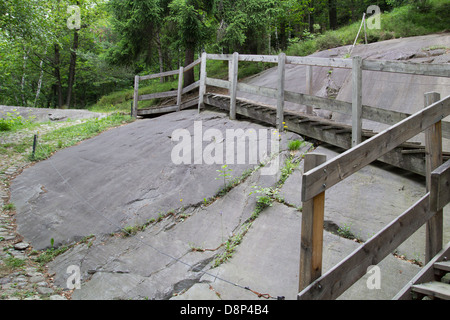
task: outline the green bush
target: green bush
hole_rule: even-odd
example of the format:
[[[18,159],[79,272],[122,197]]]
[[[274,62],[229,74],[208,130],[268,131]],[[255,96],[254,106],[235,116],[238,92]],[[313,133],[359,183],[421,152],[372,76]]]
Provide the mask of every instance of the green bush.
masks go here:
[[[343,41],[342,40],[337,34],[333,33],[325,33],[325,34],[317,38],[316,43],[317,47],[319,51],[335,48],[344,45]]]
[[[20,116],[18,112],[13,113],[7,112],[5,117],[4,118],[0,118],[0,131],[10,131],[18,128],[24,125],[27,121],[24,120],[22,116]]]
[[[312,54],[317,51],[317,47],[316,40],[305,40],[307,41],[302,41],[295,43],[291,44],[287,50],[286,54],[289,56],[307,56]]]

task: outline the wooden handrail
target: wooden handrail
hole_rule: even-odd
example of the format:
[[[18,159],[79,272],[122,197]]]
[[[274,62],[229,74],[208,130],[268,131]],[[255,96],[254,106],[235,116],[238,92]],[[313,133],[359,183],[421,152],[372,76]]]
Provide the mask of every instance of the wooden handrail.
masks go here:
[[[349,256],[303,289],[298,296],[299,300],[322,299],[330,300],[336,299],[358,280],[367,273],[367,268],[380,262],[421,227],[441,209],[450,202],[450,194],[448,191],[448,183],[450,180],[450,160],[432,172],[431,176],[437,182],[432,184],[436,188],[425,195],[406,211],[376,234],[365,243],[352,252]],[[441,185],[446,187],[441,189]]]
[[[139,101],[148,100],[159,98],[173,97],[177,97],[177,110],[180,111],[182,103],[181,102],[182,95],[186,93],[199,87],[201,83],[198,81],[182,89],[183,81],[183,76],[185,72],[193,68],[202,62],[202,59],[198,59],[193,62],[185,67],[180,67],[179,69],[153,74],[141,76],[137,75],[135,76],[134,91],[132,114],[133,118],[137,116],[138,104]],[[177,90],[168,91],[149,94],[143,95],[139,95],[139,82],[141,81],[154,79],[164,77],[171,76],[174,75],[178,75],[178,86]]]
[[[371,265],[376,265],[426,223],[428,230],[426,241],[426,260],[430,261],[434,255],[442,249],[442,208],[450,202],[448,187],[450,179],[450,161],[437,168],[442,162],[442,146],[441,121],[450,114],[450,96],[438,102],[440,96],[436,93],[426,93],[425,98],[425,109],[415,114],[359,145],[325,163],[307,171],[303,176],[302,187],[302,201],[304,205],[309,203],[324,193],[329,188],[353,174],[402,143],[421,132],[426,131],[427,169],[427,194],[421,198],[418,202],[324,275],[313,276],[311,272],[300,274],[300,278],[306,278],[300,282],[298,299],[334,299],[338,297],[363,276]],[[303,254],[300,261],[301,266],[310,260],[310,256],[318,254],[304,249],[313,239],[311,235],[306,240],[302,233],[302,242],[301,246]],[[323,212],[313,212],[306,207],[307,211],[303,213],[302,219],[311,220],[314,215],[323,216]],[[322,243],[313,245],[320,247],[320,255],[322,251]]]
[[[450,95],[444,99],[435,103],[430,106],[403,120],[395,125],[373,137],[365,141],[356,147],[348,150],[335,158],[308,172],[303,175],[302,196],[303,201],[307,201],[316,195],[328,189],[379,158],[396,147],[415,136],[437,122],[450,115]]]

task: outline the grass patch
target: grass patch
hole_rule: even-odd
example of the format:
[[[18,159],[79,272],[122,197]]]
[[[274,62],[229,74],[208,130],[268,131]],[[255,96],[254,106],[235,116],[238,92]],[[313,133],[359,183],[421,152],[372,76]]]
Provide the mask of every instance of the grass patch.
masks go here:
[[[3,210],[6,211],[10,211],[15,210],[15,205],[13,203],[10,203],[3,205]]]
[[[0,264],[0,277],[2,277],[12,273],[19,269],[20,269],[25,266],[26,262],[25,260],[17,258],[11,256],[9,257],[3,258],[3,264]]]
[[[70,248],[67,246],[63,246],[58,248],[53,248],[53,247],[46,250],[39,254],[35,261],[41,265],[42,266],[46,264],[55,259],[58,255],[62,254],[68,250]]]
[[[289,141],[288,145],[288,149],[291,151],[294,151],[299,150],[304,143],[303,141],[299,140],[292,140],[294,141]]]
[[[381,14],[381,29],[367,29],[367,37],[369,43],[404,37],[420,36],[449,30],[448,18],[450,15],[450,2],[442,0],[430,0],[420,4],[410,4],[396,8],[389,12],[385,12]],[[292,56],[306,56],[319,51],[346,45],[352,45],[360,27],[362,21],[358,21],[335,30],[328,31],[323,34],[315,35],[297,43],[292,43],[287,50],[286,54]],[[356,43],[363,43],[364,39],[363,31]]]
[[[82,141],[92,137],[110,128],[134,121],[130,116],[126,116],[116,113],[107,117],[99,119],[92,119],[80,124],[62,128],[53,131],[38,138],[38,146],[34,155],[30,154],[28,159],[31,161],[38,161],[47,159],[51,154],[60,149],[72,146]]]

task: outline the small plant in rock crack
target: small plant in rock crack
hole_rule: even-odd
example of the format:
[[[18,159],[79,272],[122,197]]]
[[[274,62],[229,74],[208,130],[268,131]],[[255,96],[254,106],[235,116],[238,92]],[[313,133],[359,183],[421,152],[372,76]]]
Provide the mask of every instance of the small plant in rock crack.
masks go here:
[[[294,151],[299,150],[301,146],[302,146],[304,142],[300,140],[293,140],[288,143],[288,148],[290,151]]]
[[[228,164],[227,166],[226,164],[222,166],[220,170],[217,170],[215,171],[219,172],[219,177],[215,179],[218,180],[223,178],[223,182],[224,184],[223,188],[225,189],[227,186],[227,180],[231,180],[232,179],[232,175],[228,172],[230,172],[233,170],[228,168]]]
[[[262,194],[258,196],[257,197],[257,209],[261,210],[267,207],[271,207],[273,204],[274,199],[278,199],[279,195],[278,197],[279,190],[275,188],[264,188],[257,186],[253,186],[253,187],[256,191],[252,191],[249,195],[250,195],[254,193]]]

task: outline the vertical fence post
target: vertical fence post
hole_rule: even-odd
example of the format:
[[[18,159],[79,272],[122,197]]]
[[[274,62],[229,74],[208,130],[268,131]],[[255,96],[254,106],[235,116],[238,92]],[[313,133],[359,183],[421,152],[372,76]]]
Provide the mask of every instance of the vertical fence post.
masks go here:
[[[207,56],[206,52],[203,52],[201,57],[200,76],[199,97],[198,108],[198,112],[202,112],[201,111],[204,107],[204,96],[206,92],[206,76],[207,78],[206,68]]]
[[[425,131],[426,167],[426,183],[427,191],[432,190],[431,181],[431,172],[443,164],[442,140],[442,126],[440,120]],[[443,210],[441,209],[435,213],[435,215],[427,222],[426,231],[426,246],[425,259],[427,264],[443,247]],[[440,94],[436,92],[431,92],[429,93],[425,93],[424,106],[427,107],[440,100]]]
[[[231,73],[230,86],[230,119],[235,121],[236,117],[236,100],[237,94],[238,72],[238,66],[239,54],[235,51],[232,56],[231,69],[232,69]]]
[[[352,147],[353,147],[361,143],[362,139],[362,58],[356,55],[353,59],[352,78]]]
[[[140,77],[137,75],[135,76],[134,87],[133,105],[132,112],[132,117],[137,117],[138,104],[139,94],[139,83]]]
[[[306,68],[306,94],[311,95],[312,95],[312,86],[313,74],[313,70],[311,65],[307,65]],[[312,115],[313,113],[313,107],[311,106],[306,106],[306,112],[308,115]]]
[[[323,231],[324,215],[325,192],[322,193],[307,201],[303,201],[301,235],[300,261],[299,278],[299,293],[316,279],[320,277],[322,272]],[[320,154],[305,154],[304,171],[307,172],[316,167],[326,162],[326,155]]]
[[[229,59],[231,60],[228,60],[228,80],[230,83],[230,87],[228,91],[228,94],[231,98],[231,84],[233,77],[233,59]]]
[[[285,71],[286,53],[280,53],[278,57],[278,70],[277,99],[277,112],[276,119],[277,129],[281,131],[283,129],[284,113],[284,107],[285,85]]]
[[[183,85],[184,71],[184,67],[180,67],[179,71],[178,86],[177,99],[177,103],[178,111],[181,111],[181,104]]]

